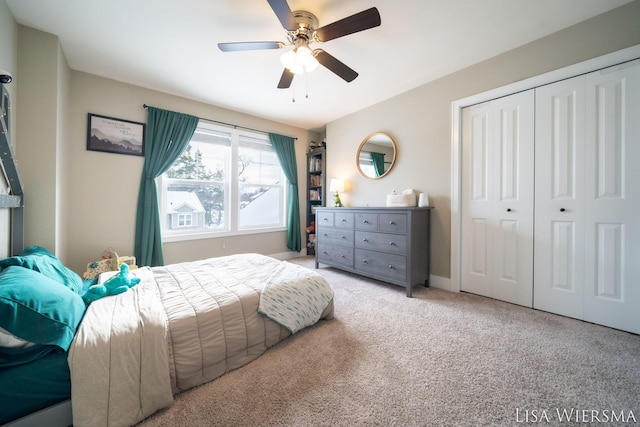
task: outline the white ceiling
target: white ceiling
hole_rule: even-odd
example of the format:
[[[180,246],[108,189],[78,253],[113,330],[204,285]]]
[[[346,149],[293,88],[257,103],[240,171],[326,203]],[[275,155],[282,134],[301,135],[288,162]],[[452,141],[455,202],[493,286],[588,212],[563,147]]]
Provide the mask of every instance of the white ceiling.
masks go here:
[[[73,69],[212,104],[307,129],[319,129],[329,122],[471,65],[632,1],[629,0],[289,0],[290,10],[306,10],[316,15],[322,26],[374,6],[380,11],[382,25],[378,27],[313,46],[322,48],[361,74],[349,84],[322,66],[306,76],[295,78],[291,89],[276,89],[283,69],[278,58],[285,50],[222,52],[216,47],[218,42],[251,41],[286,41],[285,33],[266,0],[5,0],[17,22],[58,36],[69,66]]]

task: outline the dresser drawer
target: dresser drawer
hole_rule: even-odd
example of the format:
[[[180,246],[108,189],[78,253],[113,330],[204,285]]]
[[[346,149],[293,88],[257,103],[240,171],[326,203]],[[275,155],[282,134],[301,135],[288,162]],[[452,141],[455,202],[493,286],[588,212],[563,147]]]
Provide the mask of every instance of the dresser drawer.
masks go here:
[[[378,231],[378,214],[372,213],[358,213],[355,217],[355,230],[372,231]]]
[[[321,225],[317,230],[316,236],[319,241],[324,241],[328,243],[337,243],[342,245],[346,245],[353,246],[354,242],[354,230],[349,230],[329,227],[325,227]]]
[[[370,275],[379,276],[402,282],[407,281],[407,272],[406,257],[401,255],[387,254],[356,248],[355,252],[354,269]]]
[[[320,226],[321,225],[326,226],[333,227],[334,223],[334,216],[333,212],[328,212],[320,211],[322,212],[317,212],[316,217],[316,226]]]
[[[407,229],[408,219],[406,214],[402,213],[381,213],[379,216],[379,231],[382,232],[403,234],[407,234]]]
[[[354,229],[354,214],[351,212],[336,212],[334,218],[334,227],[339,228]]]
[[[317,257],[317,261],[329,264],[339,264],[353,269],[354,251],[353,247],[344,246],[327,243],[320,241],[317,245],[317,249],[316,253]]]
[[[376,233],[372,232],[356,231],[355,236],[355,246],[359,248],[366,249],[375,250],[390,253],[402,254],[403,255],[407,253],[407,235],[396,234]]]

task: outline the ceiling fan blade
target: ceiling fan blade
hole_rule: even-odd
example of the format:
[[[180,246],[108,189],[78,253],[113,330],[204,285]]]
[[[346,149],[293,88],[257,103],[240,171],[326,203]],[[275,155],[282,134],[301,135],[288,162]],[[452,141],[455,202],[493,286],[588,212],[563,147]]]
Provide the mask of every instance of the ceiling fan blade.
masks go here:
[[[319,28],[316,30],[315,35],[320,42],[324,42],[368,29],[381,25],[381,19],[377,8],[373,7]]]
[[[278,49],[283,47],[284,43],[276,41],[260,41],[256,42],[238,42],[222,43],[218,43],[218,47],[221,51],[225,52],[234,51],[257,50],[270,49]]]
[[[298,24],[294,17],[292,12],[286,0],[267,0],[270,6],[278,18],[281,24],[286,30],[290,31],[294,31],[298,29]]]
[[[278,88],[280,89],[284,89],[289,88],[291,84],[294,77],[294,73],[292,73],[289,69],[285,68],[278,84]]]
[[[346,65],[342,62],[326,52],[321,49],[314,50],[314,55],[320,64],[327,68],[334,73],[346,81],[349,82],[353,81],[358,75],[358,73]]]

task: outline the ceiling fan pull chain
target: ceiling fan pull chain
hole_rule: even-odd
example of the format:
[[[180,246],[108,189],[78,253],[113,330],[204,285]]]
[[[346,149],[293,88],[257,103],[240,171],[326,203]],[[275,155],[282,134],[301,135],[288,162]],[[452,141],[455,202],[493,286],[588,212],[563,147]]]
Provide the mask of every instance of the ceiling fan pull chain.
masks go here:
[[[308,89],[308,73],[304,73],[305,81],[305,96],[307,100],[309,98]]]

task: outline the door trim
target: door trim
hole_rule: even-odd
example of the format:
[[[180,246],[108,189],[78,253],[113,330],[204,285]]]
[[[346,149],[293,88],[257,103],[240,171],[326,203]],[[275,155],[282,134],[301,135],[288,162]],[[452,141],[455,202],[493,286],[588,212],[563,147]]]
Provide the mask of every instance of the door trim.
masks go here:
[[[466,107],[559,81],[595,71],[640,58],[640,44],[540,75],[481,93],[452,102],[451,120],[451,134],[452,138],[451,147],[451,256],[450,264],[451,272],[450,291],[461,292],[461,204],[462,159],[461,154],[462,132],[462,109]]]

